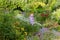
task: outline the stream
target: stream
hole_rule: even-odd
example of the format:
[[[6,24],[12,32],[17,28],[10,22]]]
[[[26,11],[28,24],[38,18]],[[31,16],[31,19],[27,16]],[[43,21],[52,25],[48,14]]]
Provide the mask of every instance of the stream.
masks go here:
[[[43,28],[39,30],[39,31],[41,35],[40,36],[40,40],[44,40],[43,37],[44,37],[43,34],[46,33],[53,33],[55,37],[56,36],[60,36],[60,32],[59,32],[55,30],[54,29],[50,31],[48,28]],[[29,18],[25,18],[24,15],[20,14],[16,14],[18,15],[16,17],[25,22],[29,23]],[[43,26],[41,24],[36,21],[34,22],[36,25]],[[33,36],[28,39],[29,40],[33,40]],[[46,40],[48,40],[47,37]],[[55,38],[54,40],[56,40]],[[38,34],[38,33],[37,32],[37,34]]]

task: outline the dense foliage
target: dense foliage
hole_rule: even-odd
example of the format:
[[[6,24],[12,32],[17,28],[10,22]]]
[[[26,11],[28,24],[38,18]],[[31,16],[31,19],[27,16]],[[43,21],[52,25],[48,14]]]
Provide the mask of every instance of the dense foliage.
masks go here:
[[[39,29],[42,29],[40,28],[45,27],[57,30],[58,31],[60,31],[60,27],[59,29],[60,23],[60,3],[59,5],[60,1],[58,0],[0,0],[0,40],[27,40],[28,35],[29,36],[32,36],[34,33],[39,31]],[[17,7],[20,7],[18,8],[17,10],[13,10],[17,8]],[[23,10],[25,11],[23,12],[21,11],[21,9]],[[43,37],[46,37],[47,33],[46,35]],[[41,23],[42,25],[43,26],[40,25]],[[49,33],[48,37],[50,35]],[[49,40],[51,38],[47,39]],[[20,10],[19,8],[21,8]],[[34,40],[36,40],[35,38]],[[34,20],[31,20],[32,19]]]

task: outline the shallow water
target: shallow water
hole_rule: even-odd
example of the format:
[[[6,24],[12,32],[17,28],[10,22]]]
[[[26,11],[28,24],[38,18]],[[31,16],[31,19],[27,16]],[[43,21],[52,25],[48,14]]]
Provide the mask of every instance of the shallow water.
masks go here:
[[[59,32],[55,30],[49,30],[49,28],[43,28],[38,31],[41,33],[40,38],[39,40],[50,40],[49,39],[50,36],[51,40],[58,40],[54,38],[57,37],[59,37],[60,36],[60,32]],[[23,17],[25,16],[21,14],[17,14],[17,16],[16,17],[25,22],[30,23],[29,18]],[[42,26],[41,24],[36,21],[33,22],[37,25]],[[33,40],[33,36],[28,39],[29,40]],[[49,37],[46,38],[46,36],[49,36]],[[54,35],[49,34],[52,33]],[[48,32],[49,35],[47,35]],[[45,35],[45,39],[44,38]],[[45,33],[47,34],[44,34]]]

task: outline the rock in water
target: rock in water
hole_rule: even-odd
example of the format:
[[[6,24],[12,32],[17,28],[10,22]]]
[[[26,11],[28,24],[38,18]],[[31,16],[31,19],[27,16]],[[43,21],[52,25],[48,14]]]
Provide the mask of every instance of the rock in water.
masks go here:
[[[31,13],[29,17],[30,23],[31,24],[33,25],[34,23],[34,15],[32,14]]]

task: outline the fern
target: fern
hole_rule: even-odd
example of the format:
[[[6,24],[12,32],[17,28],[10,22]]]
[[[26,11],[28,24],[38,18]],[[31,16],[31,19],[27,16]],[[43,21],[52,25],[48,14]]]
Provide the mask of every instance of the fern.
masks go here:
[[[55,6],[56,6],[60,5],[60,0],[57,0]]]
[[[56,2],[56,0],[49,0],[47,6],[46,4],[46,9],[51,10],[52,10],[52,9],[54,6]]]
[[[58,9],[52,13],[52,18],[58,20],[60,19],[60,9]]]

